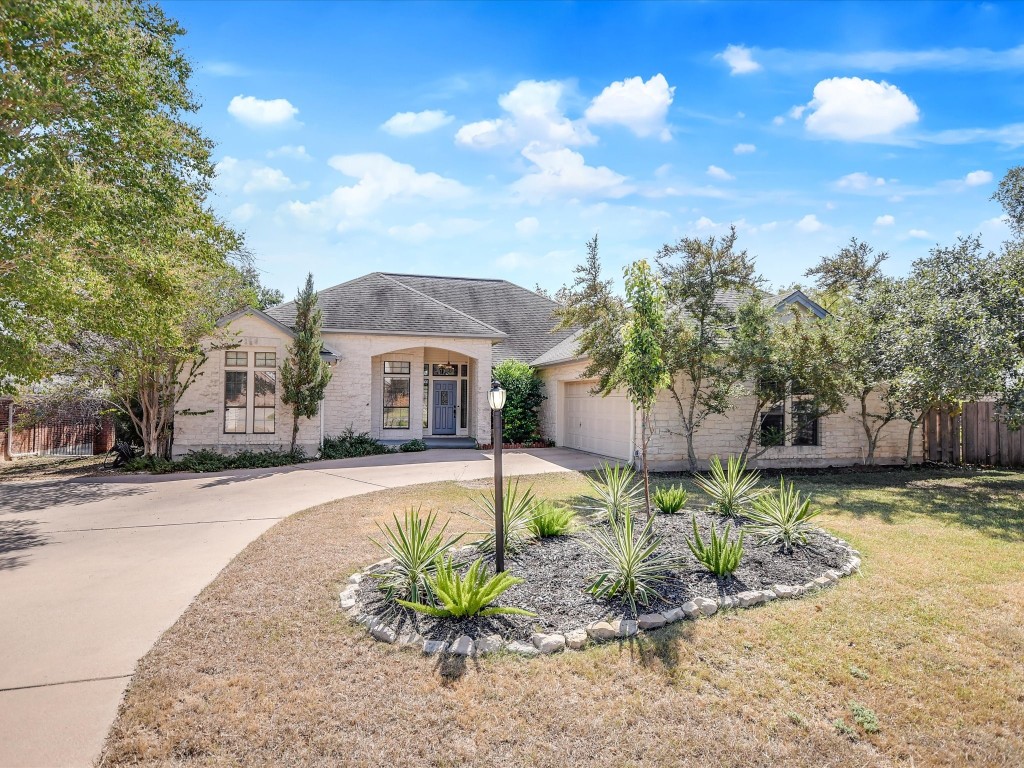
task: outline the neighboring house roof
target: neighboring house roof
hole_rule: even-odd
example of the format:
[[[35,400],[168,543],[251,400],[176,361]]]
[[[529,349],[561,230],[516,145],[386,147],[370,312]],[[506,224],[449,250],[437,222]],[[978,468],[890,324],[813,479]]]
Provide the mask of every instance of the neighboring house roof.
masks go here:
[[[568,330],[553,334],[555,301],[504,280],[411,275],[376,272],[318,292],[318,303],[323,312],[324,332],[350,332],[407,335],[472,337],[487,338],[495,341],[494,362],[510,358],[529,361],[572,333]],[[293,324],[295,316],[294,301],[267,310],[269,315],[284,324]]]

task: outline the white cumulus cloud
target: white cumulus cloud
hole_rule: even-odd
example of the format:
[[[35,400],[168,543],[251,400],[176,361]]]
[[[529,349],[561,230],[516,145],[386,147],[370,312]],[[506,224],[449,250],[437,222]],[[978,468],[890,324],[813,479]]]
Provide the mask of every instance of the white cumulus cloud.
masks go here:
[[[993,179],[993,175],[991,172],[983,170],[971,171],[965,176],[964,181],[968,186],[977,186],[990,183]]]
[[[885,140],[900,129],[917,122],[920,114],[917,105],[897,87],[884,81],[880,82],[854,77],[837,77],[820,81],[814,88],[813,98],[807,105],[806,129],[811,133],[822,137],[853,141]]]
[[[909,237],[913,238],[922,239],[928,239],[930,236],[928,232],[924,230],[918,229],[912,229],[907,232]]]
[[[539,228],[539,222],[537,218],[530,216],[532,217],[526,217],[516,222],[515,228],[518,233],[525,236],[530,236],[536,233]]]
[[[299,110],[286,99],[282,98],[266,100],[251,96],[238,95],[232,98],[228,106],[228,113],[243,123],[252,127],[270,127],[287,125],[292,123]]]
[[[725,50],[715,56],[716,59],[723,60],[730,68],[730,75],[736,75],[749,74],[761,70],[762,66],[753,59],[753,50],[742,45],[728,45]]]
[[[216,183],[223,190],[232,192],[240,191],[246,194],[265,191],[284,191],[294,189],[296,185],[280,170],[253,161],[241,160],[230,156],[226,156],[215,165]]]
[[[875,218],[874,224],[877,226],[890,226],[894,225],[895,221],[895,217],[889,214],[881,215]]]
[[[545,149],[538,143],[533,143],[522,150],[522,155],[533,163],[533,168],[513,184],[513,190],[527,200],[535,202],[554,197],[600,197],[619,198],[631,193],[633,189],[627,182],[627,178],[604,166],[594,167],[587,165],[581,154],[567,148],[555,149]]]
[[[724,181],[733,180],[735,177],[719,166],[713,165],[709,165],[706,172],[709,177]]]
[[[428,110],[419,112],[398,112],[382,124],[381,128],[392,135],[400,137],[406,137],[426,133],[437,129],[453,121],[454,117],[441,110]]]
[[[285,145],[276,149],[270,150],[265,154],[269,158],[273,158],[282,157],[299,160],[306,161],[312,160],[312,158],[307,152],[305,146],[301,145]]]
[[[804,232],[811,233],[819,231],[825,228],[824,224],[818,220],[814,214],[807,214],[797,222],[795,226],[800,230]]]
[[[500,117],[466,124],[459,129],[455,138],[457,144],[476,149],[485,149],[505,145],[520,147],[536,142],[546,147],[578,146],[596,143],[596,139],[581,121],[574,121],[565,116],[561,107],[566,88],[565,84],[557,81],[530,81],[519,82],[514,89],[498,98],[499,104],[506,114]]]
[[[584,115],[590,124],[619,124],[628,128],[639,137],[657,136],[664,141],[671,140],[671,134],[665,122],[668,110],[673,100],[675,88],[668,85],[666,78],[660,73],[651,77],[646,83],[638,76],[611,83],[593,100]]]
[[[863,191],[884,186],[886,183],[885,179],[880,177],[873,177],[866,173],[862,172],[854,172],[846,175],[837,180],[833,186],[839,190],[854,191]]]
[[[733,153],[737,155],[748,154],[754,153],[756,150],[756,145],[749,143],[739,143],[734,146]]]

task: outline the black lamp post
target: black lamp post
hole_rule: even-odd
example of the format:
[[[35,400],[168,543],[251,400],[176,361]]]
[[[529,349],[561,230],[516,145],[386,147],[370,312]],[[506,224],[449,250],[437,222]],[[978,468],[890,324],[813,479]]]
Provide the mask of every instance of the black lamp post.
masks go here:
[[[504,536],[502,460],[503,434],[502,411],[506,401],[506,391],[497,381],[493,381],[491,389],[488,393],[488,400],[492,413],[492,441],[494,449],[494,485],[495,533],[495,572],[499,573],[504,571]]]

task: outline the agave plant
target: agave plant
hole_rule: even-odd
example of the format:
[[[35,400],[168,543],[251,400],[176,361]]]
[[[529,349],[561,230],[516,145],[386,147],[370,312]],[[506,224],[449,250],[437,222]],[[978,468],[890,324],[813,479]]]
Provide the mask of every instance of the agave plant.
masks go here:
[[[657,587],[669,579],[670,572],[678,563],[678,558],[658,551],[663,539],[652,532],[654,517],[650,518],[636,538],[633,532],[633,511],[627,508],[622,514],[609,520],[608,530],[597,529],[591,532],[592,542],[589,546],[603,559],[605,566],[588,588],[589,592],[599,598],[610,598],[620,594],[626,599],[635,613],[637,603],[647,605],[653,597],[658,596]]]
[[[719,536],[715,523],[711,523],[709,543],[705,544],[700,537],[695,514],[692,519],[693,533],[693,539],[686,538],[689,548],[697,560],[719,579],[724,579],[730,577],[740,565],[743,552],[743,531],[741,530],[737,540],[730,542],[729,537],[731,529],[731,523],[726,525],[724,532]]]
[[[502,614],[534,616],[532,612],[513,607],[491,606],[507,589],[523,581],[504,571],[489,577],[486,571],[482,557],[473,562],[464,576],[457,574],[451,558],[445,558],[438,566],[436,574],[429,579],[431,589],[440,603],[440,607],[414,601],[398,600],[399,604],[425,614],[443,618],[458,618],[474,616],[484,617]]]
[[[802,498],[792,483],[786,484],[785,480],[780,478],[779,490],[766,493],[755,500],[753,508],[746,515],[752,522],[746,527],[758,537],[759,543],[777,544],[782,543],[784,553],[792,554],[794,543],[806,545],[808,534],[816,528],[811,522],[821,513],[820,509],[811,508],[811,497]]]
[[[447,522],[435,533],[436,512],[432,511],[422,518],[419,509],[408,508],[401,523],[394,514],[394,526],[377,524],[384,537],[384,541],[371,540],[395,561],[386,572],[374,575],[389,598],[402,597],[419,602],[432,600],[428,578],[436,572],[439,559],[455,546],[464,534],[445,539]]]
[[[746,461],[736,457],[730,457],[724,469],[719,457],[713,456],[710,463],[708,476],[695,476],[694,480],[700,489],[711,498],[711,509],[724,516],[735,517],[745,513],[762,491],[758,486],[761,477],[757,471],[746,471]]]
[[[635,471],[631,466],[623,464],[613,465],[606,463],[596,473],[596,478],[586,477],[592,493],[582,499],[581,508],[606,518],[610,521],[614,521],[627,512],[632,512],[643,505],[643,489],[637,480]]]
[[[535,507],[533,515],[528,525],[534,536],[541,538],[559,536],[574,531],[578,526],[577,513],[569,508],[557,505],[549,501],[542,501]]]
[[[524,544],[534,537],[531,524],[538,501],[534,495],[531,486],[527,486],[524,490],[520,490],[518,480],[509,479],[503,494],[504,548],[506,552],[512,553],[520,550]],[[495,495],[491,492],[473,500],[477,507],[484,513],[483,517],[470,514],[473,519],[485,526],[485,530],[490,530],[477,544],[480,549],[487,552],[495,550],[496,536],[493,529],[495,517]]]
[[[670,487],[662,487],[657,489],[653,495],[652,499],[655,505],[662,513],[673,514],[683,509],[688,499],[688,492],[681,486],[674,485]]]

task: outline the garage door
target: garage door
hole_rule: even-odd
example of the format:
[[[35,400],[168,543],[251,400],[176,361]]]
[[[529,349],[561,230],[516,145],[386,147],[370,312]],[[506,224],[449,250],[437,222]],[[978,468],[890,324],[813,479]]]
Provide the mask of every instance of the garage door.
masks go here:
[[[594,381],[566,382],[564,389],[563,426],[564,446],[624,460],[631,460],[630,431],[632,409],[626,395],[616,393],[603,397],[591,395],[589,390],[595,385]]]

